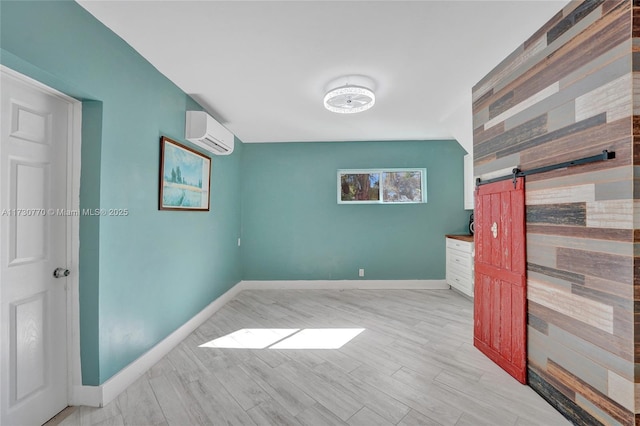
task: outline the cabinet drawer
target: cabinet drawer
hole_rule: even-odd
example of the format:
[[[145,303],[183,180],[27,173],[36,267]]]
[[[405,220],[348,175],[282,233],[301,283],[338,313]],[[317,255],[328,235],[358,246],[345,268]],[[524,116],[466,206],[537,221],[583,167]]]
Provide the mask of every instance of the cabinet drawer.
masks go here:
[[[459,275],[470,280],[472,279],[473,275],[473,270],[470,269],[457,264],[449,263],[448,263],[446,267],[446,272],[447,276],[450,273]]]
[[[447,249],[452,249],[457,250],[468,253],[472,253],[472,251],[473,243],[447,238],[446,241],[446,245]]]
[[[462,292],[470,296],[474,295],[473,294],[473,280],[468,277],[464,277],[454,273],[450,273],[452,274],[448,274],[446,279],[448,284]]]
[[[447,264],[451,264],[458,265],[462,267],[470,270],[472,267],[472,259],[469,253],[460,252],[456,250],[449,249],[446,254]]]

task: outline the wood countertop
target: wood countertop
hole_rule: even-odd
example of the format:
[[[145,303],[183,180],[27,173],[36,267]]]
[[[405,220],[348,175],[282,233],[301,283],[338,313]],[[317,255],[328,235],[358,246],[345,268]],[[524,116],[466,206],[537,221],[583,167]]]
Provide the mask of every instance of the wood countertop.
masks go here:
[[[449,234],[444,236],[447,238],[449,238],[473,243],[474,241],[474,236],[469,234],[457,235],[456,235]]]

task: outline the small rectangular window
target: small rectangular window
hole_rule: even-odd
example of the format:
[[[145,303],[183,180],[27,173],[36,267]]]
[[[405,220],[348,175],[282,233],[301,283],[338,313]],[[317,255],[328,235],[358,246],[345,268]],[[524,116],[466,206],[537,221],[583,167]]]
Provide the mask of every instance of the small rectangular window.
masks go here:
[[[338,204],[345,204],[356,203],[363,204],[369,203],[384,204],[426,203],[426,169],[344,169],[337,172],[337,180]]]

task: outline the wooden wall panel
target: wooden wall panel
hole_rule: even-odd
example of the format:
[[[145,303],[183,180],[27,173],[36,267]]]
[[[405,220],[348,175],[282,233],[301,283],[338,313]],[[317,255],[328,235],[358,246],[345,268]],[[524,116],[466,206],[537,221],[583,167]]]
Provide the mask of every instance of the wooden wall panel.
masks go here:
[[[528,369],[529,385],[544,397],[548,402],[554,406],[576,425],[596,425],[601,423],[586,410],[576,403],[576,392],[547,373],[544,368],[536,365],[535,363],[529,362]]]
[[[597,406],[623,424],[629,424],[633,419],[633,414],[628,410],[591,386],[580,378],[572,374],[560,365],[549,359],[547,366],[547,372],[569,388],[582,390],[579,393]]]
[[[587,218],[586,207],[586,203],[563,203],[565,204],[527,205],[526,210],[526,217],[527,223],[534,223],[554,225],[560,225],[585,226]]]
[[[529,363],[530,385],[576,424],[640,424],[640,325],[640,148],[640,98],[640,0],[588,0],[569,3],[473,88],[474,169],[484,175],[516,165],[525,170],[598,154],[604,150],[615,151],[616,159],[527,177],[526,212],[528,289]]]
[[[574,156],[589,152],[599,153],[604,149],[612,149],[612,143],[621,140],[626,146],[630,144],[630,136],[629,132],[631,124],[629,118],[625,118],[609,123],[602,120],[605,116],[600,114],[601,119],[598,125],[585,128],[584,131],[566,132],[564,136],[560,135],[548,144],[534,146],[532,150],[525,147],[520,153],[522,167],[535,168],[553,162],[569,161],[578,158]],[[631,160],[627,158],[615,158],[627,166]],[[613,167],[610,162],[608,168]]]

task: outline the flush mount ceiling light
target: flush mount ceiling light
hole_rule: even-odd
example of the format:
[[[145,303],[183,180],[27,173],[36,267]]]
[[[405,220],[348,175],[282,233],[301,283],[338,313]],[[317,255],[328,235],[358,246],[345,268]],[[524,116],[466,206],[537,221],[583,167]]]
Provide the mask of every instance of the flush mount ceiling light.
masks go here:
[[[329,89],[324,97],[324,105],[327,110],[337,113],[342,113],[346,114],[362,112],[371,108],[375,103],[375,95],[371,88],[374,84],[370,78],[363,76],[350,76],[348,77],[342,77],[331,82],[328,86]]]

